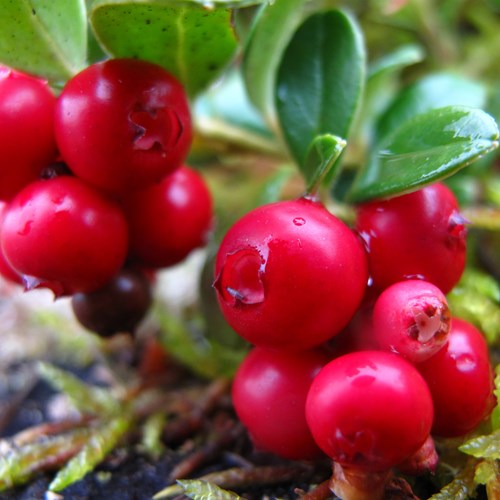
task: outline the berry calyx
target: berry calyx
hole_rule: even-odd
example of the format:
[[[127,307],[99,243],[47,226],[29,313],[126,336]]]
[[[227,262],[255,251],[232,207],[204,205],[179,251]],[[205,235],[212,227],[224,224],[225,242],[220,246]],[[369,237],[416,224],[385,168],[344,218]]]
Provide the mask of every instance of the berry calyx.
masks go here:
[[[444,293],[448,293],[458,282],[464,270],[466,255],[466,220],[460,215],[457,201],[451,190],[442,183],[436,183],[411,193],[384,200],[378,200],[360,205],[357,209],[356,229],[364,240],[367,249],[371,279],[374,289],[382,290],[394,283],[408,279],[422,279],[433,283]]]
[[[58,296],[95,290],[105,285],[122,267],[127,253],[128,231],[124,215],[118,206],[78,179],[70,176],[62,176],[51,179],[37,181],[26,186],[10,203],[3,222],[1,234],[1,244],[6,258],[12,267],[23,276],[27,288],[48,287]]]
[[[471,324],[461,319],[453,317],[447,343],[436,355],[421,363],[417,367],[429,386],[432,395],[435,412],[435,417],[432,429],[434,435],[445,437],[455,437],[464,435],[476,428],[491,412],[495,403],[493,377],[487,344],[481,332]]]
[[[305,416],[305,402],[311,382],[323,365],[329,360],[321,351],[309,350],[298,353],[292,352],[285,352],[256,347],[251,350],[240,366],[235,376],[232,391],[233,402],[237,415],[247,429],[256,448],[267,451],[288,459],[312,459],[324,456],[315,442],[308,427]]]
[[[338,357],[324,366],[311,385],[306,404],[306,416],[308,424],[317,443],[330,458],[342,466],[373,472],[386,471],[407,459],[423,445],[429,435],[433,419],[432,398],[426,383],[415,367],[396,354],[379,351],[359,351]]]
[[[132,59],[109,59],[89,66],[68,81],[57,101],[55,117],[55,129],[57,142],[64,160],[76,175],[93,185],[109,193],[121,195],[157,182],[180,166],[187,156],[192,138],[190,110],[187,97],[181,84],[160,66],[145,61]]]
[[[303,349],[319,345],[335,335],[347,324],[360,304],[367,282],[366,256],[360,242],[348,226],[327,211],[321,203],[305,198],[280,202],[259,207],[248,213],[233,225],[220,245],[215,264],[215,287],[221,309],[227,321],[238,334],[255,345],[285,349]]]
[[[434,285],[422,280],[409,280],[396,283],[384,290],[375,303],[373,313],[373,335],[378,348],[400,354],[412,363],[418,363],[434,355],[445,345],[450,327],[451,317],[446,298],[442,292]]]

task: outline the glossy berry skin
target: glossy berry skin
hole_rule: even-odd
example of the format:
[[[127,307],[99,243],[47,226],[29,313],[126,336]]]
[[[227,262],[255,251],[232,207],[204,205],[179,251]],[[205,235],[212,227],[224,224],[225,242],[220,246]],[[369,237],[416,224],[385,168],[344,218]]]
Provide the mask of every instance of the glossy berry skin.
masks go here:
[[[30,182],[36,180],[42,169],[49,163],[55,159],[57,151],[54,130],[54,113],[56,98],[51,91],[46,81],[40,79],[0,65],[0,179],[0,200],[9,200],[21,189]]]
[[[312,383],[306,402],[306,418],[315,440],[327,455],[342,466],[369,471],[385,471],[402,462],[416,452],[428,438],[433,418],[432,399],[426,383],[415,367],[396,354],[379,351],[359,351],[338,357],[325,365]]]
[[[108,337],[120,332],[133,333],[150,308],[152,301],[151,285],[147,277],[140,271],[136,269],[123,269],[101,288],[92,292],[74,294],[71,300],[71,306],[77,320],[86,328],[104,337]]]
[[[278,202],[259,207],[248,213],[231,227],[220,245],[215,264],[215,286],[222,312],[233,329],[252,344],[283,349],[302,349],[319,345],[339,332],[352,317],[362,299],[367,280],[366,256],[359,240],[345,224],[331,214],[320,203],[304,198],[298,200]]]
[[[190,110],[184,89],[176,79],[159,66],[145,61],[128,59],[111,59],[91,65],[69,80],[60,95],[56,106],[55,125],[56,137],[63,159],[77,176],[110,193],[121,194],[158,182],[166,175],[181,165],[188,153],[192,136]]]
[[[127,217],[130,235],[130,259],[151,268],[163,268],[179,263],[193,250],[206,244],[212,226],[213,210],[211,194],[202,176],[190,167],[182,166],[159,183],[134,193],[124,198],[122,204]]]
[[[77,178],[62,176],[47,180],[36,181],[27,186],[11,201],[2,226],[1,245],[7,259],[14,269],[23,275],[28,289],[43,286],[50,288],[57,296],[99,289],[114,276],[122,266],[126,257],[128,234],[125,218],[119,206],[109,200]]]
[[[23,284],[22,278],[12,267],[5,257],[2,249],[0,246],[0,275],[6,280],[12,283],[19,284]],[[0,241],[1,239],[1,226],[3,223],[3,219],[7,209],[8,203],[0,201]]]
[[[451,315],[446,298],[439,288],[428,282],[421,280],[407,280],[392,285],[383,291],[375,303],[373,313],[373,335],[378,348],[400,354],[412,363],[417,363],[429,358],[438,352],[446,343],[451,322]]]
[[[432,431],[434,435],[445,437],[455,437],[465,435],[479,425],[491,412],[495,403],[493,392],[493,378],[487,345],[483,336],[472,324],[460,319],[453,317],[447,345],[434,356],[417,366],[430,388],[434,402],[435,418]]]
[[[356,229],[365,241],[368,254],[370,272],[374,287],[381,290],[397,282],[407,279],[423,279],[434,284],[444,293],[449,292],[459,280],[463,272],[466,258],[466,236],[465,219],[460,215],[457,201],[450,189],[443,184],[437,183],[411,193],[385,200],[375,201],[360,205],[357,210]]]
[[[328,362],[328,357],[319,350],[308,350],[296,353],[256,347],[251,350],[238,369],[233,383],[232,396],[235,410],[239,418],[247,429],[256,448],[289,459],[313,459],[323,455],[313,439],[305,418],[305,401],[312,381],[322,366]]]

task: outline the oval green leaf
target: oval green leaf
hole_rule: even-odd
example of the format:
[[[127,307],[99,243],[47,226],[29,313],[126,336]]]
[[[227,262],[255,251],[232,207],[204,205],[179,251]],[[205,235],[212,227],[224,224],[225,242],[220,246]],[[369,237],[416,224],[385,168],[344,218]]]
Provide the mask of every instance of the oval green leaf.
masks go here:
[[[90,18],[92,26],[98,40],[105,50],[114,57],[130,57],[143,59],[160,65],[177,77],[191,96],[195,95],[217,78],[223,69],[232,60],[237,47],[236,36],[231,24],[231,11],[227,9],[209,9],[196,2],[167,2],[159,0],[138,1],[106,0],[97,0],[92,6]]]
[[[278,71],[275,94],[278,117],[284,137],[291,153],[308,180],[315,175],[307,165],[307,157],[310,146],[317,136],[328,134],[344,139],[348,138],[351,125],[361,97],[365,74],[365,53],[361,32],[353,18],[341,10],[331,10],[311,15],[297,30],[286,49]]]
[[[59,86],[85,66],[87,46],[87,24],[85,0],[53,0],[49,2],[41,0],[3,0],[0,4],[0,61],[4,64],[29,73],[37,75],[46,79],[53,85]]]
[[[249,98],[253,104],[262,114],[267,122],[274,127],[276,122],[274,100],[274,90],[277,70],[283,53],[291,37],[303,18],[303,7],[307,0],[276,0],[261,8],[252,26],[247,43],[244,49],[242,71]]]
[[[366,169],[361,172],[348,198],[354,202],[361,202],[376,198],[385,198],[411,191],[449,176],[498,146],[499,131],[495,122],[491,116],[480,110],[461,106],[450,106],[429,111],[407,121],[386,139],[379,149],[372,157]]]
[[[437,73],[426,76],[402,90],[379,120],[377,127],[377,135],[379,142],[407,120],[432,109],[455,105],[468,106],[474,108],[484,109],[487,101],[487,92],[484,85],[461,75],[446,73]]]

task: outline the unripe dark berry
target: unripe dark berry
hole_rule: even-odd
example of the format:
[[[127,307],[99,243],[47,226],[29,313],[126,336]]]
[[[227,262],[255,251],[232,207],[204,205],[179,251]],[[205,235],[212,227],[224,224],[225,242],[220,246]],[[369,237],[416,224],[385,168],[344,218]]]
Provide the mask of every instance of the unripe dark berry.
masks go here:
[[[40,180],[26,186],[10,203],[2,225],[1,244],[6,258],[13,268],[22,275],[28,288],[45,287],[52,289],[56,296],[93,291],[105,285],[122,267],[127,253],[128,232],[125,218],[118,205],[110,201],[79,179],[67,175],[47,180]]]
[[[56,138],[63,159],[77,176],[99,188],[114,194],[122,194],[158,182],[166,175],[181,165],[188,153],[192,137],[190,112],[187,97],[181,84],[160,66],[142,60],[124,59],[109,59],[89,66],[68,81],[57,101],[55,119]]]
[[[56,158],[57,151],[54,130],[54,111],[56,100],[46,81],[0,65],[0,156],[1,160],[0,177],[0,199],[9,200],[20,190],[32,181],[36,180],[42,169]]]
[[[415,367],[398,355],[381,351],[359,351],[338,357],[327,364],[314,379],[306,403],[306,417],[312,433],[317,443],[329,457],[342,466],[369,471],[385,471],[404,461],[418,450],[429,436],[433,418],[432,398],[426,383]]]
[[[313,439],[305,418],[305,402],[311,382],[323,365],[329,360],[321,351],[309,350],[298,353],[266,349],[257,347],[250,352],[240,366],[235,377],[232,392],[234,406],[239,418],[248,430],[254,444],[258,449],[270,452],[287,459],[313,459],[323,455]]]
[[[375,303],[373,314],[373,335],[378,348],[400,354],[412,363],[417,363],[429,358],[438,352],[446,344],[451,321],[451,317],[446,298],[439,288],[428,282],[421,280],[407,280],[392,285],[383,291]]]
[[[447,343],[436,355],[416,366],[426,381],[431,391],[435,410],[435,416],[432,433],[438,436],[449,437],[463,436],[475,428],[491,413],[495,403],[493,391],[493,374],[490,362],[488,347],[481,332],[471,324],[461,319],[453,317]]]
[[[356,229],[364,240],[367,248],[370,272],[373,287],[382,290],[394,283],[408,279],[422,279],[433,283],[444,293],[449,292],[459,280],[463,272],[466,258],[466,236],[465,219],[460,215],[457,201],[450,189],[443,184],[437,183],[411,193],[385,200],[379,200],[363,204],[357,208]]]
[[[273,203],[254,209],[234,224],[221,243],[215,263],[215,286],[222,311],[227,321],[237,333],[255,345],[285,349],[303,349],[318,345],[335,335],[347,324],[361,302],[367,281],[366,257],[361,244],[350,228],[330,213],[318,202],[302,198],[297,200]]]
[[[101,288],[92,292],[74,294],[71,300],[72,309],[78,321],[86,328],[104,337],[108,337],[120,332],[127,333],[133,333],[150,308],[152,301],[151,285],[144,273],[136,269],[123,269],[106,284]]]
[[[213,210],[211,194],[202,176],[192,168],[182,166],[155,185],[133,193],[122,200],[129,227],[130,243],[129,255],[132,260],[150,268],[158,268],[169,267],[182,261],[195,249],[203,246],[207,243],[213,220]]]

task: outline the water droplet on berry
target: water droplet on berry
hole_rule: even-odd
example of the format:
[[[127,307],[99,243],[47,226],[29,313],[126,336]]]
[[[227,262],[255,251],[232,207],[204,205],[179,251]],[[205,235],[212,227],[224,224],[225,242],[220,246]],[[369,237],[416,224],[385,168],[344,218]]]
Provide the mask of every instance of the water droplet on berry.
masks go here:
[[[461,354],[456,357],[456,365],[458,369],[462,372],[468,372],[474,370],[476,367],[476,361],[472,355],[468,354]]]
[[[297,217],[293,219],[293,224],[296,226],[301,226],[305,224],[306,222],[307,221],[303,218],[301,217]]]
[[[26,236],[30,233],[34,222],[33,220],[28,220],[24,225],[18,232],[19,235],[22,236]]]

